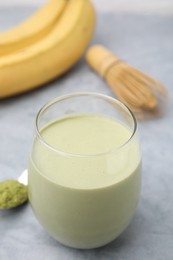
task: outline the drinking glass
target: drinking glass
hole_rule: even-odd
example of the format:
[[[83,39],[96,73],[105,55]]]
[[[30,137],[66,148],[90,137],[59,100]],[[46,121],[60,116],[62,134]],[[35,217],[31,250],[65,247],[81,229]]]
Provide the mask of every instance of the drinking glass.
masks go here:
[[[141,156],[137,132],[137,122],[131,110],[119,101],[111,97],[96,93],[84,92],[82,93],[74,93],[56,98],[43,106],[36,117],[34,134],[28,169],[29,175],[29,199],[33,210],[37,218],[41,224],[50,235],[61,243],[68,246],[76,248],[85,249],[100,247],[112,241],[123,232],[130,222],[134,214],[139,198],[141,183]],[[129,138],[120,145],[109,151],[87,154],[81,153],[75,153],[60,149],[49,143],[43,135],[43,130],[48,128],[53,122],[62,118],[73,117],[79,115],[94,115],[103,116],[117,122],[125,127],[130,133]],[[104,184],[100,181],[104,178]],[[66,130],[70,132],[71,128]],[[92,176],[95,176],[94,181]]]

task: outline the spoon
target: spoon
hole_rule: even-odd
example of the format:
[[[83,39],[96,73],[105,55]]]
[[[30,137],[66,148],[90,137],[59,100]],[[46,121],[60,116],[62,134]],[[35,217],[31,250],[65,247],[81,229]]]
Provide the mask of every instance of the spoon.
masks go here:
[[[22,173],[18,179],[18,181],[26,186],[28,185],[28,171],[26,168]]]
[[[28,200],[28,186],[27,188],[28,180],[28,172],[27,170],[28,169],[24,170],[18,179],[18,181],[16,180],[7,180],[0,182],[0,209],[8,209],[17,207],[24,203]]]

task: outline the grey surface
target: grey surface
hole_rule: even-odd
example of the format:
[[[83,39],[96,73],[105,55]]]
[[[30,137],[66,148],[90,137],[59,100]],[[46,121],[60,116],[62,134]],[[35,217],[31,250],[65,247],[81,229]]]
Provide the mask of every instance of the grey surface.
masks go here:
[[[99,15],[97,31],[93,41],[103,43],[126,60],[161,80],[168,87],[170,99],[166,116],[160,119],[139,123],[139,130],[143,154],[143,183],[140,203],[133,221],[125,232],[116,240],[107,246],[94,250],[75,250],[62,246],[47,235],[35,218],[29,204],[16,210],[0,211],[0,260],[6,260],[10,259],[17,260],[36,260],[59,259],[68,260],[88,259],[145,260],[173,260],[173,161],[172,157],[173,147],[173,76],[172,72],[173,66],[173,17],[168,15],[161,16],[157,15],[141,15],[115,12]],[[27,165],[28,155],[31,143],[34,119],[39,108],[46,102],[55,97],[66,93],[80,91],[95,91],[113,96],[113,94],[99,78],[82,61],[65,76],[58,80],[42,88],[26,94],[0,102],[0,178],[17,178],[20,173]],[[32,8],[26,10],[17,8],[15,16],[10,17],[15,21],[18,15],[31,12]],[[0,9],[0,20],[7,15],[7,9]]]
[[[172,9],[173,4],[172,0],[144,0],[146,1],[140,0],[115,0],[117,1],[111,0],[92,0],[92,1],[96,7],[99,12],[112,11],[120,11],[135,12],[133,11],[140,13],[140,12],[145,13],[143,12],[151,13],[168,14],[173,14],[173,7]],[[46,0],[24,0],[26,1],[20,0],[6,0],[4,1],[0,1],[0,8],[5,6],[6,7],[10,7],[13,3],[16,7],[16,5],[24,5],[25,7],[30,6],[40,6],[48,1]]]

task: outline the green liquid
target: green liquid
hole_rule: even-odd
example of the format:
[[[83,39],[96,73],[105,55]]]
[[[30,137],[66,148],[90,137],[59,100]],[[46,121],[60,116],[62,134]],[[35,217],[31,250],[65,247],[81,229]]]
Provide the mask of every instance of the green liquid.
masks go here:
[[[55,152],[36,139],[35,138],[29,165],[29,197],[34,211],[38,219],[49,233],[59,241],[66,245],[79,248],[92,248],[104,245],[112,240],[120,234],[129,223],[134,213],[138,200],[140,188],[140,157],[138,141],[135,139],[121,149],[118,148],[128,141],[131,135],[130,130],[115,120],[98,115],[87,115],[67,116],[51,123],[42,129],[41,133],[46,142],[59,151]],[[78,153],[78,157],[73,155]]]

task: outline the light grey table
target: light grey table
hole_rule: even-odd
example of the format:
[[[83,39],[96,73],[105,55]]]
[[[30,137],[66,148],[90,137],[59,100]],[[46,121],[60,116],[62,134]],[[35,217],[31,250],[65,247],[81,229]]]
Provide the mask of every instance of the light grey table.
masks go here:
[[[60,259],[65,260],[92,259],[141,260],[173,260],[173,254],[173,138],[173,23],[173,16],[168,12],[142,12],[142,7],[138,13],[126,7],[124,12],[122,8],[99,13],[97,29],[93,42],[103,43],[127,61],[162,81],[168,89],[170,98],[167,113],[164,118],[138,123],[143,154],[143,183],[140,203],[133,221],[125,232],[116,240],[107,246],[94,250],[77,250],[64,247],[50,237],[42,228],[34,216],[29,204],[16,210],[0,211],[0,260],[45,260],[49,259],[53,260]],[[15,177],[16,179],[20,173],[27,165],[28,155],[31,143],[34,119],[39,108],[46,102],[55,97],[66,93],[80,91],[94,91],[114,96],[110,89],[106,87],[105,83],[88,68],[82,59],[67,75],[44,87],[26,94],[0,102],[0,179]],[[23,7],[4,6],[0,8],[0,30],[4,29],[29,15],[35,8],[28,5],[27,9]]]

